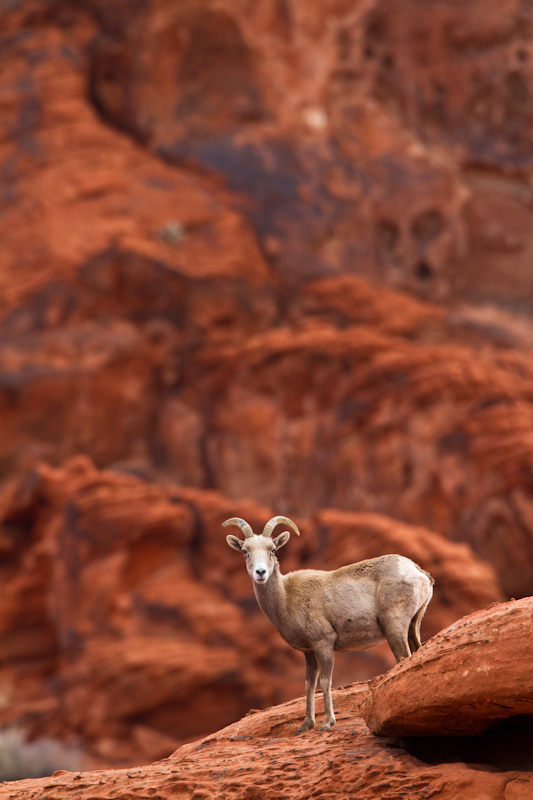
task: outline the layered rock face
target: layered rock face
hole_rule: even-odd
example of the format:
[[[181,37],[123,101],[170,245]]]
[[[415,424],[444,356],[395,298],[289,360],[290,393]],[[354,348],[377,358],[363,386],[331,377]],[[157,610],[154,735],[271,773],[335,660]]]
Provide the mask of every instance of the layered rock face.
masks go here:
[[[43,466],[7,487],[0,501],[4,588],[0,605],[0,645],[5,658],[0,673],[7,701],[0,713],[0,725],[21,725],[32,738],[58,737],[83,743],[89,763],[128,763],[165,756],[182,740],[213,731],[245,713],[302,694],[304,682],[304,658],[288,647],[256,605],[242,559],[226,546],[221,523],[239,511],[259,530],[272,512],[250,501],[233,502],[218,493],[158,485],[112,471],[100,472],[85,458],[77,457],[58,470]],[[435,532],[395,522],[381,515],[330,511],[299,521],[303,537],[290,543],[282,557],[283,569],[355,561],[398,550],[417,560],[436,577],[435,596],[424,620],[423,635],[430,636],[466,613],[499,597],[499,586],[493,571],[462,545],[453,544]],[[382,672],[395,662],[386,645],[367,653],[339,654],[335,673],[336,685]]]
[[[60,772],[39,781],[23,781],[0,787],[0,797],[36,800],[44,791],[50,800],[60,800],[74,792],[76,797],[98,800],[111,797],[214,798],[283,800],[287,798],[334,798],[356,796],[363,800],[432,797],[454,800],[459,797],[482,797],[488,800],[527,800],[533,788],[533,689],[530,678],[532,601],[505,604],[470,616],[437,637],[387,675],[368,684],[356,684],[333,693],[338,725],[329,733],[314,730],[299,736],[293,735],[304,714],[303,698],[248,716],[203,740],[180,747],[171,757],[146,768],[85,773]],[[438,732],[442,702],[446,709],[446,731],[490,730],[482,735],[437,737],[431,746],[427,737],[405,737],[406,731]],[[499,670],[498,665],[505,630],[509,630],[515,658]],[[384,738],[371,734],[360,712],[374,728],[386,729],[405,738]],[[465,646],[469,649],[468,666],[471,676],[457,687],[465,662]],[[421,685],[423,702],[415,689]],[[435,664],[453,670],[443,672]]]
[[[243,564],[226,547],[219,524],[228,516],[244,516],[259,530],[274,513],[294,515],[304,535],[283,554],[283,568],[331,567],[387,552],[403,552],[434,574],[437,589],[423,628],[425,638],[494,601],[533,593],[533,388],[530,254],[532,165],[529,151],[532,11],[524,1],[442,5],[372,0],[357,3],[284,0],[217,2],[14,0],[0,9],[3,68],[0,77],[0,512],[1,648],[0,725],[17,725],[29,736],[77,741],[89,764],[138,763],[167,755],[177,743],[227,725],[250,709],[291,699],[303,690],[302,658],[287,647],[257,609]],[[336,684],[372,677],[393,665],[388,648],[338,658]]]
[[[171,4],[152,0],[139,4],[134,15],[120,2],[88,4],[100,26],[92,59],[91,92],[102,116],[172,163],[190,163],[222,175],[241,197],[244,211],[258,232],[273,264],[285,279],[349,270],[388,281],[434,299],[458,298],[507,304],[530,312],[530,180],[531,10],[523,0],[440,6],[379,1],[310,3],[303,0],[270,0],[252,9],[244,0]]]

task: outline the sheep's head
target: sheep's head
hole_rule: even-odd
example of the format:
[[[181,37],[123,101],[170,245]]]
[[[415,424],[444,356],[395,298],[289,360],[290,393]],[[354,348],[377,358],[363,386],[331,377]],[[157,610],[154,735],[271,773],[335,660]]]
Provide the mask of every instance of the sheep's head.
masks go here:
[[[255,534],[249,524],[243,519],[234,517],[225,521],[221,526],[226,527],[234,524],[240,528],[244,536],[244,541],[233,535],[227,535],[226,540],[230,547],[241,552],[245,556],[247,571],[256,584],[265,584],[273,572],[275,564],[274,552],[287,543],[290,537],[290,531],[284,531],[273,539],[272,534],[277,525],[282,524],[288,525],[296,534],[301,535],[293,520],[283,516],[276,516],[267,522],[261,534]]]

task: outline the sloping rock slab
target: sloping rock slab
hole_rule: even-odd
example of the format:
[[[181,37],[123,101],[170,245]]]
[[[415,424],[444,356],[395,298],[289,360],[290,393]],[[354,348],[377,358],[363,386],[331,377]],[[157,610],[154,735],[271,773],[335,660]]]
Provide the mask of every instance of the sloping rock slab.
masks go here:
[[[386,674],[370,682],[370,694],[363,705],[362,713],[371,731],[376,734],[398,736],[477,734],[489,729],[501,719],[521,715],[533,715],[533,681],[531,669],[533,658],[533,597],[491,606],[461,619],[432,638],[413,657],[402,662]]]
[[[89,772],[57,772],[51,777],[0,784],[0,800],[65,800],[71,798],[78,800],[216,800],[307,800],[319,798],[323,800],[400,800],[476,798],[487,800],[529,800],[533,790],[533,772],[515,765],[502,770],[463,762],[428,764],[415,759],[396,743],[375,737],[369,732],[360,715],[360,705],[368,691],[367,684],[358,684],[333,693],[338,724],[332,732],[324,733],[316,729],[304,735],[293,735],[304,713],[304,698],[251,715],[205,739],[183,746],[167,759],[143,768]]]

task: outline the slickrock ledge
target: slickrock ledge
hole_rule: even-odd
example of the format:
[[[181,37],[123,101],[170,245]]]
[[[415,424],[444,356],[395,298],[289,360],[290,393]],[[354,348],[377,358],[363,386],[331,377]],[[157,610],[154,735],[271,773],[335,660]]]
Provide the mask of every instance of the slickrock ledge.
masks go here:
[[[171,757],[147,767],[79,773],[60,771],[46,778],[0,785],[0,800],[64,800],[71,797],[81,800],[155,800],[208,800],[222,797],[226,800],[307,800],[311,798],[373,800],[482,798],[486,800],[530,800],[533,790],[532,727],[532,694],[527,672],[531,663],[531,639],[523,629],[531,623],[532,598],[488,608],[466,618],[436,636],[411,659],[393,669],[386,678],[353,685],[333,692],[338,725],[328,734],[315,730],[300,736],[294,734],[304,713],[303,697],[259,712],[252,711],[239,721],[199,741],[182,746]],[[374,736],[365,723],[361,711],[374,730],[393,729],[403,734],[430,730],[434,733],[482,730],[508,714],[522,715],[481,736],[451,737],[426,737],[424,748],[409,744],[417,740],[399,740]],[[394,711],[390,717],[404,721],[394,725],[384,722],[387,702]],[[424,716],[417,709],[430,707],[433,696],[433,712],[425,711],[426,728],[417,721]]]
[[[456,763],[428,764],[414,757],[395,742],[372,736],[361,717],[358,709],[369,691],[365,683],[334,692],[338,723],[334,731],[325,734],[316,730],[301,736],[293,735],[304,712],[303,698],[246,717],[212,736],[180,748],[168,759],[143,768],[76,773],[61,771],[48,778],[20,781],[0,786],[1,800],[63,800],[71,796],[79,800],[138,800],[219,800],[297,800],[346,798],[392,800],[436,797],[440,800],[481,797],[485,800],[527,800],[533,789],[533,772],[517,768],[499,769],[483,764]]]
[[[492,606],[463,618],[439,633],[423,646],[411,659],[403,661],[388,672],[369,683],[369,694],[362,707],[362,713],[369,727],[375,734],[391,736],[480,734],[505,718],[521,715],[530,715],[533,729],[533,681],[531,670],[533,655],[532,623],[533,619],[533,597]]]

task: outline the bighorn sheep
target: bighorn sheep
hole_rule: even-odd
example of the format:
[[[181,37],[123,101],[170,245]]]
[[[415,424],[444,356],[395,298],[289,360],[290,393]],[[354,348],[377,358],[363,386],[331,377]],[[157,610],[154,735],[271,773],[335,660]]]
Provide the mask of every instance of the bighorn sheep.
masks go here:
[[[272,539],[272,533],[279,524],[287,525],[299,536],[299,530],[293,521],[283,516],[274,516],[265,526],[261,534],[256,535],[245,520],[235,517],[224,521],[223,526],[237,525],[244,535],[244,541],[233,535],[226,536],[229,546],[245,555],[247,570],[253,580],[254,592],[259,605],[288,644],[305,654],[306,716],[297,733],[309,731],[315,724],[315,691],[318,674],[323,694],[325,715],[320,730],[330,730],[335,723],[331,692],[334,651],[366,649],[386,639],[397,661],[409,656],[420,647],[420,623],[432,595],[434,582],[431,576],[409,559],[400,555],[387,555],[366,560],[331,571],[301,570],[282,575],[274,553],[289,541],[290,531],[285,531]]]

